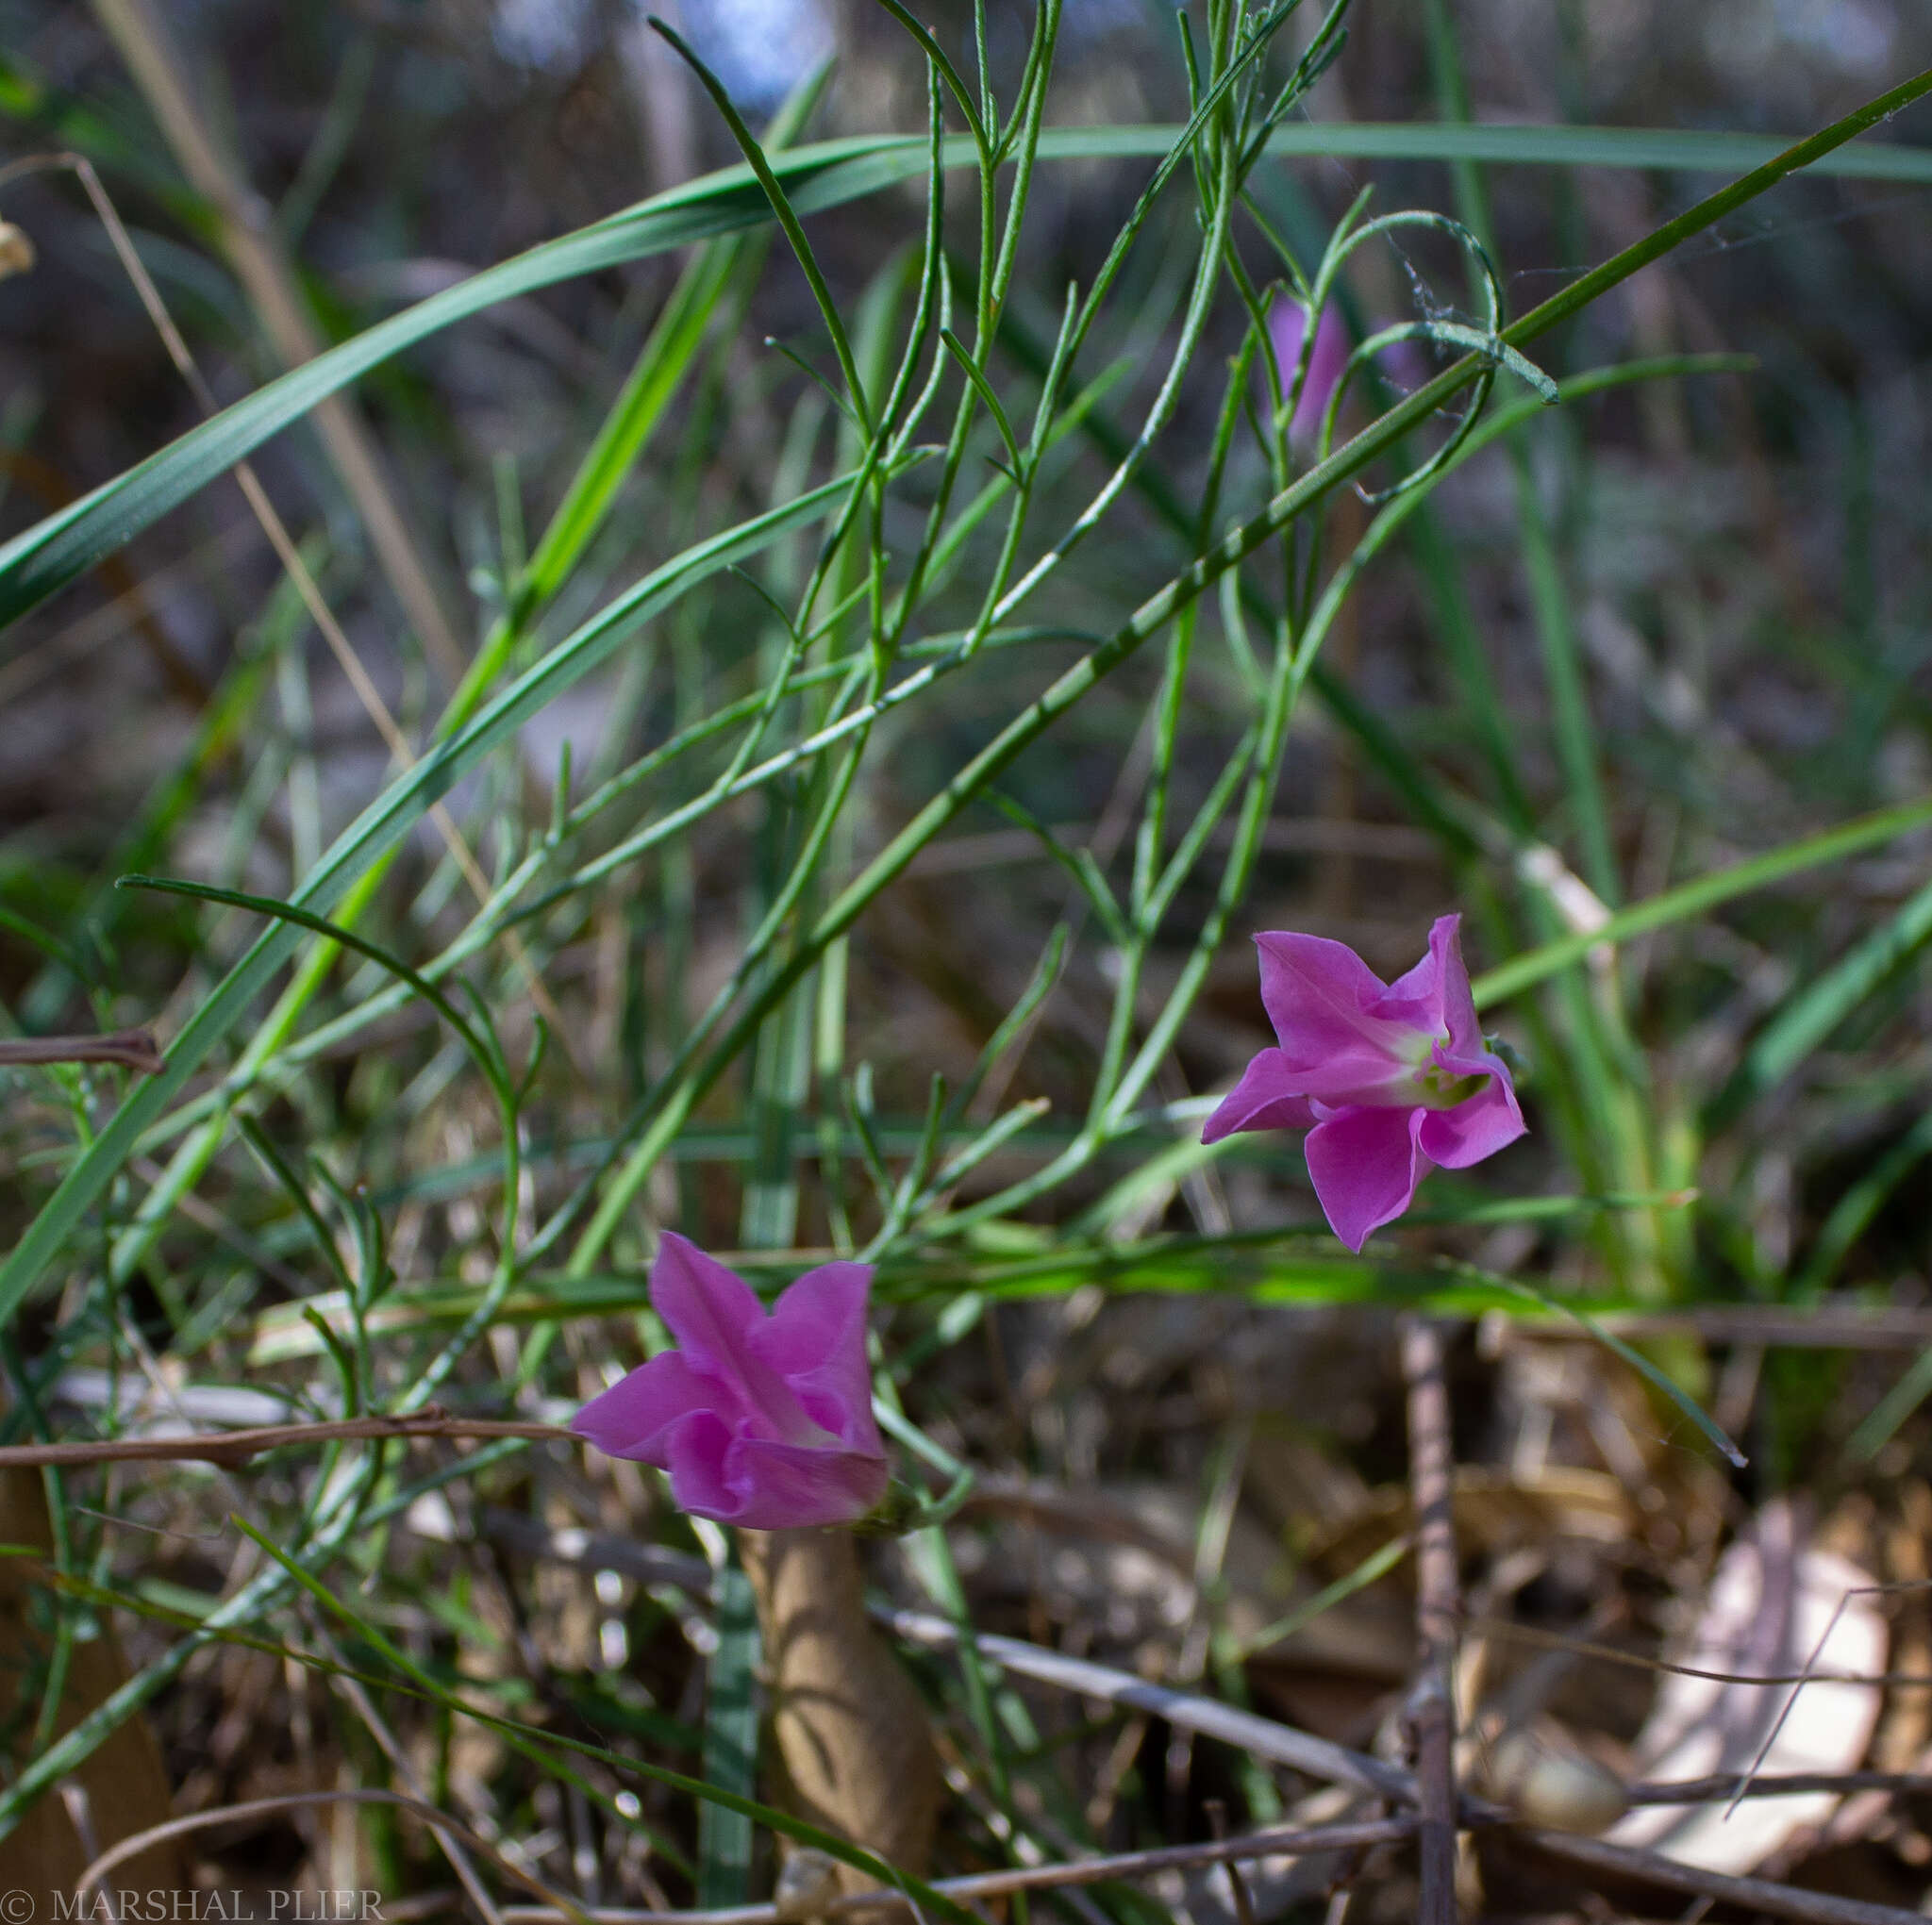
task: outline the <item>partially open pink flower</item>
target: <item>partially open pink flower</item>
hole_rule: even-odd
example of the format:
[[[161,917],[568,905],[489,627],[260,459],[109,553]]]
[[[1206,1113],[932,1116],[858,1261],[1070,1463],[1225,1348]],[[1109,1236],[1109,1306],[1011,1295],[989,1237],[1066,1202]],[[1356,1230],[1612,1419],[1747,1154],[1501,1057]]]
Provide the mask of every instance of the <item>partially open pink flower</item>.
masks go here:
[[[1307,374],[1290,424],[1291,440],[1299,447],[1312,442],[1319,433],[1324,412],[1340,380],[1348,355],[1348,342],[1341,318],[1334,305],[1325,306],[1317,324]],[[1285,397],[1292,382],[1307,324],[1307,310],[1299,301],[1284,295],[1275,299],[1268,312],[1268,324]]]
[[[1392,985],[1386,985],[1343,943],[1306,935],[1268,931],[1257,936],[1263,1002],[1279,1043],[1258,1054],[1203,1129],[1204,1143],[1247,1129],[1309,1128],[1304,1152],[1316,1195],[1336,1236],[1357,1252],[1374,1230],[1403,1215],[1430,1166],[1468,1168],[1525,1133],[1507,1067],[1482,1037],[1458,941],[1459,915],[1435,921],[1424,958]]]
[[[824,1265],[799,1277],[778,1299],[769,1316],[743,1280],[681,1236],[666,1232],[651,1273],[651,1302],[680,1345],[649,1360],[583,1407],[572,1427],[605,1453],[647,1462],[669,1470],[674,1500],[687,1512],[758,1530],[798,1528],[851,1521],[873,1510],[886,1493],[889,1468],[872,1411],[865,1330],[871,1267],[846,1261]]]

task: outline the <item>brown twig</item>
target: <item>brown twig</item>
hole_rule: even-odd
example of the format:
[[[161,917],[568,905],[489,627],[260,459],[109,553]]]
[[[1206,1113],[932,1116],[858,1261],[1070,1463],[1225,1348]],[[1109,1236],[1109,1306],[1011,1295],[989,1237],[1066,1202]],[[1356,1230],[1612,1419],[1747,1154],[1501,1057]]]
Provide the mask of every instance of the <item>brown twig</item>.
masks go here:
[[[95,1035],[66,1035],[0,1040],[0,1066],[11,1066],[93,1063],[119,1065],[142,1074],[157,1074],[163,1066],[162,1054],[150,1030],[140,1028]]]
[[[564,1427],[532,1422],[465,1419],[433,1407],[418,1414],[258,1427],[208,1435],[107,1439],[0,1447],[0,1468],[75,1467],[125,1461],[203,1462],[224,1465],[242,1462],[269,1450],[338,1441],[437,1438],[462,1439],[525,1438],[533,1441],[578,1441],[575,1433]]]
[[[1404,1319],[1401,1335],[1402,1363],[1407,1387],[1417,1583],[1418,1671],[1403,1715],[1414,1753],[1419,1801],[1418,1839],[1421,1881],[1418,1925],[1456,1925],[1455,1880],[1457,1801],[1454,1757],[1453,1665],[1458,1606],[1458,1575],[1453,1519],[1453,1455],[1441,1337],[1434,1326],[1418,1318]]]
[[[1227,1860],[1225,1867],[1236,1925],[1257,1925],[1256,1916],[1246,1884],[1235,1860]],[[1224,1801],[1215,1799],[1207,1801],[1205,1808],[1214,1841],[1226,1841],[1229,1835]]]
[[[561,1897],[541,1880],[514,1863],[465,1824],[421,1798],[381,1789],[338,1788],[278,1795],[223,1806],[172,1819],[125,1839],[93,1859],[75,1882],[75,1892],[80,1900],[119,1865],[155,1844],[229,1822],[280,1815],[293,1808],[341,1803],[385,1805],[410,1811],[429,1829],[462,1841],[510,1877],[550,1900]],[[525,1907],[548,1918],[581,1917],[581,1912]],[[93,1917],[93,1912],[83,1909],[72,1915]]]
[[[1886,1688],[1932,1686],[1932,1673],[1898,1671],[1857,1672],[1814,1669],[1792,1671],[1734,1672],[1696,1667],[1479,1614],[1463,1614],[1459,1621],[1490,1637],[1513,1640],[1638,1668],[1732,1684],[1765,1686],[1826,1683],[1862,1684]]]
[[[1730,1800],[1739,1796],[1760,1798],[1819,1792],[1850,1795],[1866,1792],[1900,1795],[1932,1794],[1932,1773],[1908,1771],[1852,1770],[1758,1774],[1745,1783],[1743,1772],[1731,1772],[1681,1781],[1642,1781],[1627,1786],[1628,1802],[1633,1805],[1685,1805]]]
[[[1412,1818],[1397,1817],[1357,1823],[1249,1834],[1223,1841],[1208,1841],[933,1881],[933,1890],[963,1901],[1024,1891],[1057,1889],[1265,1856],[1298,1856],[1398,1842],[1409,1835],[1415,1826]],[[706,1911],[587,1910],[591,1925],[772,1925],[777,1915],[771,1904],[755,1904]],[[914,1910],[911,1900],[887,1889],[842,1895],[826,1904],[826,1916],[895,1907]],[[538,1906],[511,1906],[503,1909],[504,1925],[557,1925],[560,1913]]]
[[[1565,1834],[1544,1831],[1526,1831],[1519,1834],[1541,1851],[1587,1868],[1686,1892],[1770,1916],[1800,1921],[1800,1925],[1924,1925],[1918,1913],[1834,1895],[1801,1889],[1762,1880],[1727,1875],[1657,1855]]]

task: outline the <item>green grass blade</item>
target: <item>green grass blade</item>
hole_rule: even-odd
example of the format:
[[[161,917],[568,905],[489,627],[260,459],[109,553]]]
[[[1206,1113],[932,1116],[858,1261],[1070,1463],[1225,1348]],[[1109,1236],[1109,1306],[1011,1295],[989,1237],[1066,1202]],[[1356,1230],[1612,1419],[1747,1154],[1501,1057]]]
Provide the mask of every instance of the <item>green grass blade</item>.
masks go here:
[[[702,1774],[708,1783],[747,1801],[757,1789],[758,1718],[754,1683],[761,1645],[752,1585],[736,1557],[735,1549],[715,1569],[713,1592],[717,1646],[709,1660]],[[744,1810],[708,1801],[700,1809],[697,1903],[706,1909],[743,1904],[748,1898],[753,1841],[752,1821]]]
[[[412,307],[285,374],[0,548],[0,628],[56,591],[334,393],[393,356],[489,306],[554,283],[758,224],[770,216],[764,191],[747,167],[707,175],[498,265]],[[925,141],[866,138],[821,143],[773,158],[769,165],[803,212],[882,190],[924,171],[929,155]]]
[[[1735,1077],[1712,1105],[1713,1127],[1732,1120],[1790,1074],[1859,1004],[1932,939],[1932,881],[1915,892],[1885,925],[1868,935],[1827,971],[1799,992],[1761,1031]]]
[[[1932,1110],[1928,1110],[1842,1195],[1824,1220],[1803,1270],[1790,1290],[1792,1298],[1801,1302],[1820,1296],[1832,1281],[1840,1265],[1896,1188],[1922,1159],[1932,1154]]]
[[[512,297],[570,278],[758,224],[769,217],[769,203],[748,167],[717,171],[502,263],[401,312],[274,381],[123,474],[0,547],[0,628],[53,593],[359,375],[450,324]],[[1307,125],[1278,128],[1270,140],[1270,153],[1368,158],[1478,158],[1506,164],[1599,165],[1726,172],[1752,167],[1723,212],[1795,170],[1924,184],[1932,183],[1932,149],[1880,144],[1836,151],[1928,90],[1932,76],[1921,75],[1796,148],[1759,136],[1591,128]],[[773,158],[770,166],[798,214],[811,213],[883,191],[924,173],[929,153],[923,138],[862,137],[816,143]],[[1038,145],[1041,160],[1166,157],[1183,130],[1170,126],[1046,129]],[[946,167],[977,166],[979,157],[969,136],[945,141]],[[1510,343],[1528,338],[1511,328]]]
[[[784,506],[693,546],[653,572],[516,680],[471,722],[393,783],[344,831],[297,893],[296,907],[324,914],[459,779],[554,698],[610,656],[638,627],[699,581],[755,553],[842,501],[852,479],[843,474]],[[296,928],[280,924],[258,939],[190,1019],[168,1050],[165,1069],[131,1094],[44,1204],[0,1270],[0,1326],[9,1319],[25,1294],[150,1127],[306,938]]]
[[[1736,897],[1889,841],[1932,818],[1932,795],[1861,818],[1693,880],[1619,911],[1595,930],[1570,935],[1517,957],[1477,977],[1472,985],[1478,1009],[1493,1006],[1582,958],[1598,944],[1618,944],[1635,936],[1690,919]]]
[[[1687,1418],[1735,1468],[1744,1469],[1750,1461],[1697,1402],[1639,1351],[1607,1330],[1586,1310],[1512,1280],[1504,1280],[1505,1286],[1526,1300],[1574,1322],[1598,1343],[1640,1373]]]

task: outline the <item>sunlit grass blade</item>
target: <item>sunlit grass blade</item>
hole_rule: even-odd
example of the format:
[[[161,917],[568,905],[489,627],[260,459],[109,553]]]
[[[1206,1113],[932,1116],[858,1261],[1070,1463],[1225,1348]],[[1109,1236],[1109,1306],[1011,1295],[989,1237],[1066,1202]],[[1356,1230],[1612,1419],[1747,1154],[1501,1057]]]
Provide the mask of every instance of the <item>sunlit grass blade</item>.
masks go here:
[[[1566,935],[1477,976],[1472,985],[1478,1009],[1492,1007],[1582,958],[1599,944],[1616,945],[1635,936],[1700,916],[1725,902],[1820,866],[1877,847],[1932,819],[1932,796],[1863,817],[1698,878],[1618,911],[1596,929]]]

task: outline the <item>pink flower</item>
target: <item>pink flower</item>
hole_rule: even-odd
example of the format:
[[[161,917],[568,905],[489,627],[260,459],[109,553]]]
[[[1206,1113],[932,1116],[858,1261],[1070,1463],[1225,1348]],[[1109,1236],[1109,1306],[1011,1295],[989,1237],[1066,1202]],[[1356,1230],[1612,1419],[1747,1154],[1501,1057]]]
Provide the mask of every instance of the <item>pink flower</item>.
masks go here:
[[[1393,985],[1385,985],[1345,944],[1310,936],[1275,931],[1259,934],[1261,996],[1280,1046],[1260,1052],[1203,1129],[1204,1143],[1247,1129],[1309,1128],[1304,1153],[1317,1197],[1336,1236],[1357,1252],[1371,1233],[1404,1214],[1431,1165],[1465,1169],[1504,1148],[1525,1131],[1508,1069],[1482,1037],[1458,941],[1459,915],[1436,921],[1425,957]]]
[[[840,1261],[808,1271],[784,1291],[768,1316],[744,1281],[681,1236],[666,1232],[651,1272],[651,1301],[681,1347],[650,1359],[583,1407],[572,1427],[605,1453],[650,1463],[669,1471],[674,1500],[687,1512],[758,1530],[797,1528],[852,1521],[874,1509],[889,1485],[885,1451],[872,1413],[865,1334],[871,1267]]]
[[[1348,343],[1339,312],[1332,305],[1324,307],[1317,324],[1307,374],[1290,426],[1291,440],[1299,446],[1311,443],[1319,434],[1324,414],[1341,378],[1348,353]],[[1307,325],[1307,310],[1299,301],[1284,296],[1272,303],[1267,319],[1285,398],[1292,380]]]

